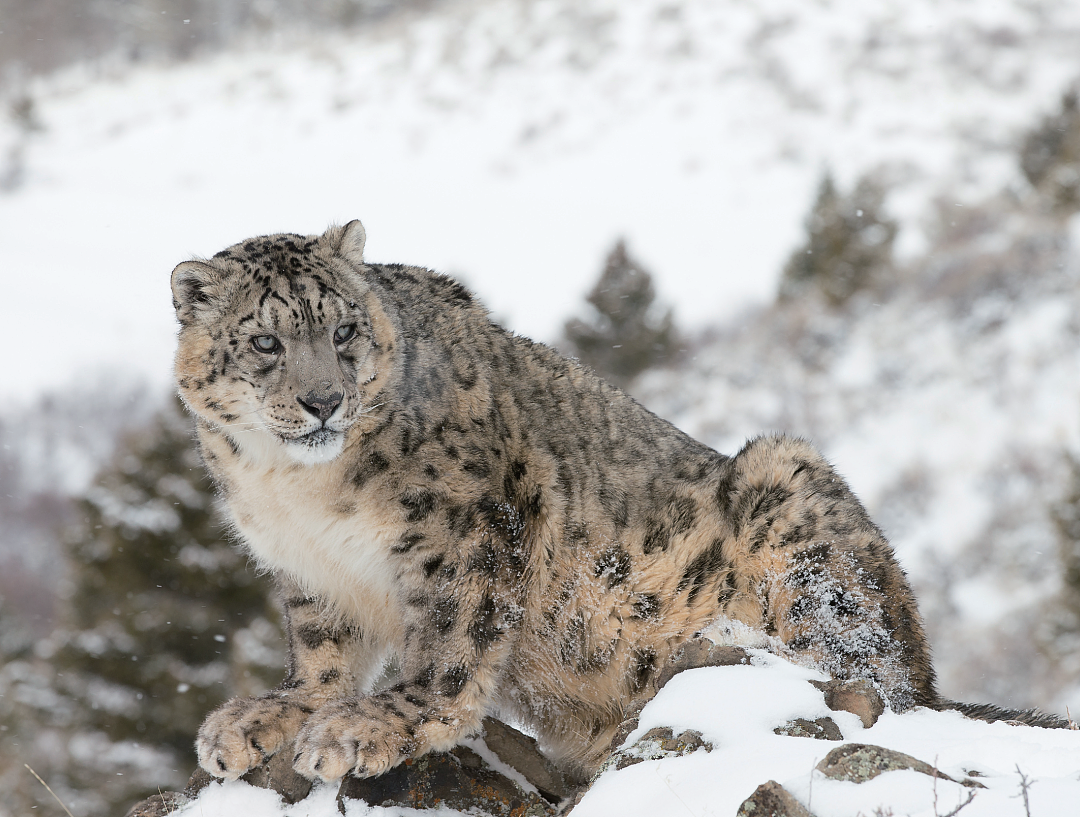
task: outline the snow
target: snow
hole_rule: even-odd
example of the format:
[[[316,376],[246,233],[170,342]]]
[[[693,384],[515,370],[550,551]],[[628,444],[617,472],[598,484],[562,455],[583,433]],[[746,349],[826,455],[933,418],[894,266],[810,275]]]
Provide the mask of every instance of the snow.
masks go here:
[[[330,786],[317,786],[305,800],[291,808],[285,806],[274,791],[259,789],[241,781],[225,781],[208,785],[194,802],[173,814],[194,817],[233,817],[240,814],[257,815],[261,817],[274,817],[278,815],[293,817],[331,817],[339,814],[336,805],[336,789]]]
[[[695,728],[714,749],[677,757],[646,761],[602,774],[572,813],[577,817],[678,815],[734,815],[740,804],[768,779],[779,782],[820,817],[870,816],[880,807],[911,817],[943,815],[975,791],[975,798],[963,811],[964,817],[1000,817],[1023,814],[1018,769],[1029,779],[1031,814],[1040,817],[1074,817],[1080,797],[1080,731],[1054,730],[968,720],[957,713],[917,709],[901,714],[887,712],[868,730],[854,714],[827,710],[822,693],[807,682],[825,676],[756,649],[750,665],[692,670],[676,675],[642,711],[639,728],[626,739],[629,746],[653,726],[668,726],[676,733]],[[987,788],[971,790],[956,783],[905,770],[889,772],[862,784],[831,780],[813,768],[840,743],[776,735],[773,729],[795,718],[832,717],[848,742],[883,746],[921,759],[958,781],[971,776]],[[272,817],[330,817],[337,814],[334,785],[318,785],[302,803],[285,807],[273,794],[239,781],[212,785],[178,815],[225,817],[241,813]],[[347,816],[402,817],[433,813],[351,803]],[[445,809],[434,814],[459,814]]]
[[[0,146],[23,144],[25,184],[0,198],[0,239],[5,295],[0,308],[0,342],[9,350],[0,403],[25,402],[44,389],[65,387],[75,374],[108,379],[117,370],[134,371],[153,384],[167,384],[174,329],[166,277],[176,262],[267,231],[321,232],[330,221],[365,220],[372,260],[417,263],[462,275],[514,329],[550,341],[598,273],[605,250],[625,234],[685,323],[700,327],[772,298],[781,264],[795,242],[820,173],[828,166],[845,186],[861,173],[879,169],[896,185],[889,203],[905,225],[899,242],[909,253],[925,244],[922,224],[931,195],[943,191],[963,201],[1016,181],[1014,143],[1079,70],[1080,6],[1063,0],[983,3],[966,0],[836,0],[830,3],[636,0],[492,0],[445,4],[429,15],[393,20],[350,35],[324,35],[184,64],[124,71],[84,68],[30,86],[45,132],[20,136],[11,122],[0,126]]]

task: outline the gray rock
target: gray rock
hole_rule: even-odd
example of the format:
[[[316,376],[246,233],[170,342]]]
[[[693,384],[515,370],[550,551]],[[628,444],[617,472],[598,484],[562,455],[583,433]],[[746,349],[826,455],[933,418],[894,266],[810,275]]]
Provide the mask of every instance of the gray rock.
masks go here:
[[[707,638],[698,637],[690,640],[680,646],[658,675],[654,685],[656,690],[660,689],[678,673],[690,669],[719,666],[730,666],[750,663],[749,653],[741,647],[733,646],[717,645]]]
[[[291,744],[272,756],[265,762],[247,772],[241,779],[258,788],[272,789],[280,795],[285,803],[294,804],[307,797],[312,787],[312,782],[293,770],[292,759],[295,754]]]
[[[817,769],[829,778],[857,783],[867,782],[885,772],[908,769],[947,781],[958,782],[929,764],[903,753],[878,746],[852,743],[844,745],[833,750],[817,765]]]
[[[208,785],[218,779],[214,777],[198,766],[190,778],[184,793],[193,799]]]
[[[443,806],[454,809],[502,817],[551,817],[554,808],[540,795],[525,792],[513,781],[489,767],[480,756],[466,747],[459,746],[446,753],[431,753],[409,760],[377,777],[363,779],[347,776],[340,786],[337,799],[339,811],[344,815],[346,800],[360,800],[372,806],[398,806],[419,809],[431,809]]]
[[[754,793],[741,804],[736,817],[813,817],[812,813],[804,806],[789,792],[777,783],[771,780],[756,789]]]
[[[843,740],[843,736],[839,728],[831,718],[824,717],[812,721],[801,718],[795,719],[773,730],[776,735],[799,737],[806,737],[825,740],[838,741]]]
[[[813,685],[824,692],[826,705],[834,711],[846,711],[857,715],[862,720],[864,727],[869,728],[874,725],[885,709],[884,700],[871,682],[865,679],[857,679],[845,681],[832,680],[827,682],[811,681]]]
[[[483,719],[484,741],[488,748],[502,761],[520,773],[550,802],[557,802],[569,796],[583,781],[565,774],[540,752],[535,739],[491,717]]]
[[[669,727],[657,727],[650,730],[630,747],[621,748],[612,754],[597,772],[597,776],[610,769],[621,769],[644,761],[682,756],[704,748],[707,752],[712,750],[712,745],[704,740],[701,734],[694,730],[687,730],[676,736]]]
[[[155,794],[131,807],[124,817],[164,817],[177,811],[191,801],[187,794],[172,791]]]

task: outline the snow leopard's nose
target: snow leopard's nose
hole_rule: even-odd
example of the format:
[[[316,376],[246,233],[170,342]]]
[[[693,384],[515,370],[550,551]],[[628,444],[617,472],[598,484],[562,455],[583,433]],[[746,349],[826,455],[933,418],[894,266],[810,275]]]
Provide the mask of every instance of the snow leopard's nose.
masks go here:
[[[324,422],[330,417],[342,401],[343,395],[340,391],[320,396],[316,391],[312,391],[302,397],[298,396],[297,399],[306,411]]]

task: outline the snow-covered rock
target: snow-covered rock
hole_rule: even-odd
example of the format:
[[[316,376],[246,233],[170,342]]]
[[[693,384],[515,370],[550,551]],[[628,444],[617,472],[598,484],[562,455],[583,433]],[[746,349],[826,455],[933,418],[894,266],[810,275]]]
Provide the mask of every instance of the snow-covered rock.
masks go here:
[[[942,816],[975,794],[964,810],[964,817],[993,817],[1024,813],[1019,799],[1025,786],[1032,816],[1074,817],[1080,797],[1080,731],[1055,730],[969,720],[957,713],[917,709],[899,715],[888,710],[868,729],[856,714],[828,709],[823,692],[811,683],[825,677],[760,650],[753,650],[750,664],[694,669],[676,675],[642,711],[638,728],[627,737],[624,747],[638,745],[644,736],[669,731],[675,737],[692,731],[701,736],[699,745],[684,739],[684,750],[658,751],[620,768],[613,764],[599,776],[571,813],[576,817],[734,814],[761,784],[774,780],[817,817],[843,817],[891,813],[922,817]],[[309,797],[290,807],[272,793],[239,781],[213,784],[177,814],[204,817],[229,817],[241,813],[270,817],[332,817],[337,814],[337,785],[316,785]],[[878,772],[857,783],[834,771],[835,762],[819,768],[836,748],[873,754]],[[778,734],[777,730],[795,720],[827,718],[839,726],[844,742]],[[422,813],[410,809],[375,807],[355,801],[347,803],[346,817],[403,817]],[[922,763],[897,762],[900,753]],[[897,770],[882,771],[889,756]],[[462,813],[442,808],[431,813],[446,815]]]

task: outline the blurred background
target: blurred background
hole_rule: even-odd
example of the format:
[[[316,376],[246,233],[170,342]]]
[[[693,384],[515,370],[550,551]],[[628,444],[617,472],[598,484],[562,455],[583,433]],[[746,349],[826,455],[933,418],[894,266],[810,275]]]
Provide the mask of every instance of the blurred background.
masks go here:
[[[203,714],[227,696],[266,689],[283,675],[277,607],[223,529],[169,381],[175,330],[167,279],[174,264],[263,232],[321,233],[330,222],[365,221],[370,259],[428,265],[463,279],[508,327],[578,356],[689,433],[730,454],[756,433],[780,429],[811,438],[850,482],[890,538],[915,586],[935,649],[943,694],[957,699],[1080,712],[1080,5],[1071,0],[498,0],[0,0],[0,783],[0,815],[63,812],[25,766],[30,765],[79,817],[115,814],[148,793],[181,787],[195,765],[191,742]]]

